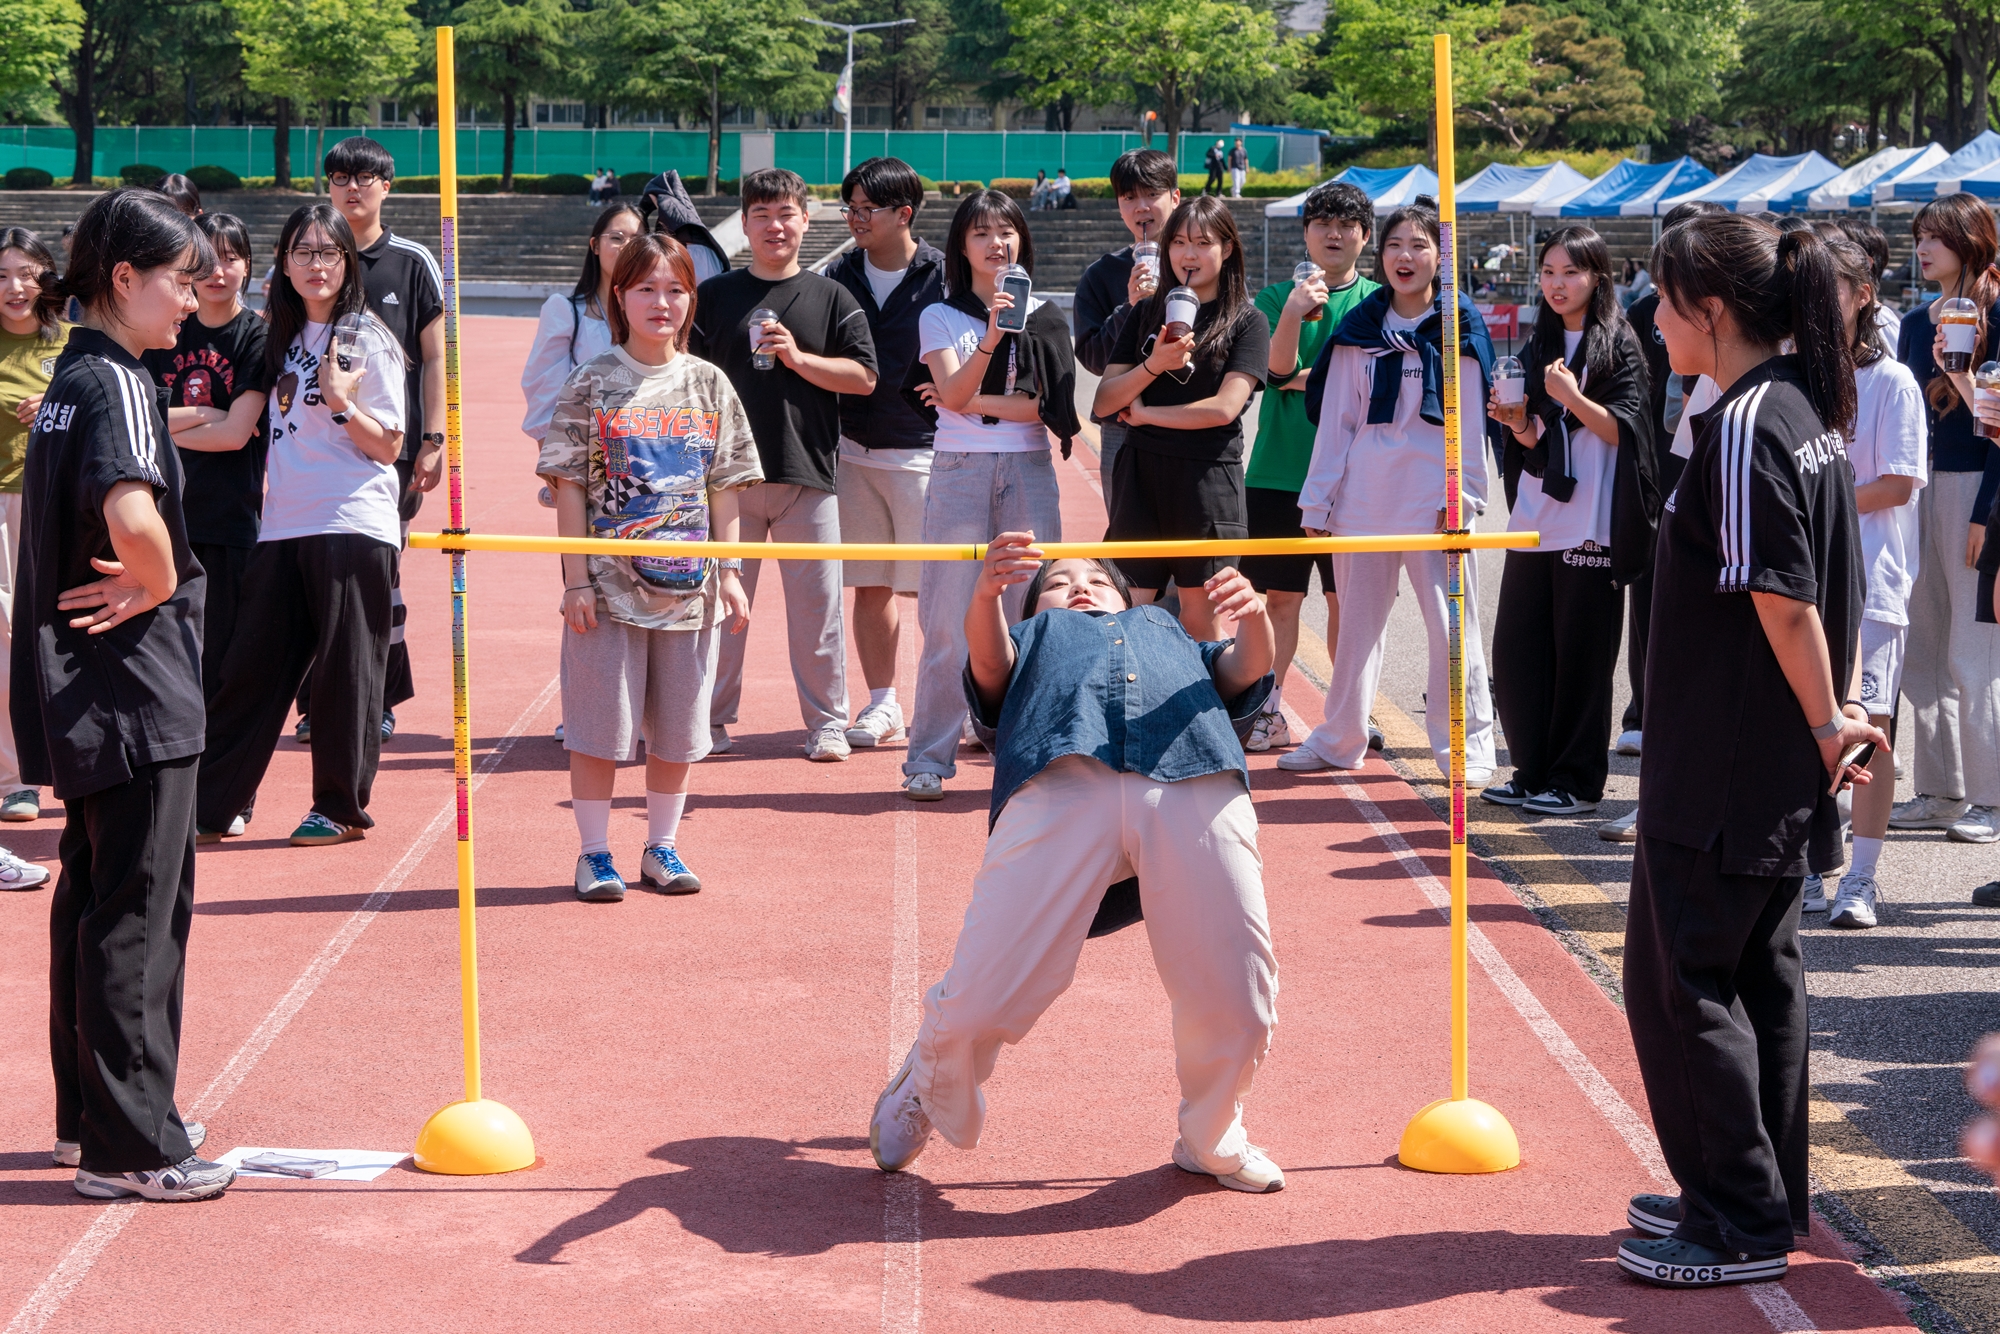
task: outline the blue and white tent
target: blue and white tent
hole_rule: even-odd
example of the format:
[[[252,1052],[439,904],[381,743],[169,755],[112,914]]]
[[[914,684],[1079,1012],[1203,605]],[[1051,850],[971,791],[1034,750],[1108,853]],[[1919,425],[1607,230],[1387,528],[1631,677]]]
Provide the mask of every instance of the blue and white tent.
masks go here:
[[[1459,185],[1456,194],[1456,207],[1460,213],[1528,213],[1536,202],[1548,197],[1571,194],[1589,183],[1588,179],[1563,161],[1537,167],[1527,167],[1493,163]]]
[[[1712,173],[1688,156],[1664,163],[1645,163],[1626,158],[1599,177],[1571,191],[1553,194],[1535,202],[1528,211],[1539,217],[1617,217],[1627,205],[1641,205],[1668,190],[1685,191],[1713,179]],[[1650,210],[1640,206],[1633,211],[1643,213]]]
[[[1961,181],[2000,159],[2000,134],[1988,129],[1928,171],[1906,175],[1875,188],[1874,201],[1877,205],[1897,201],[1923,201],[1954,192]],[[1952,182],[1952,189],[1940,189],[1941,183]]]
[[[1942,195],[1963,192],[1984,198],[2000,197],[2000,160],[1956,180],[1942,179],[1937,183],[1937,194]]]
[[[1939,144],[1932,143],[1924,147],[1887,147],[1819,185],[1795,193],[1786,209],[1773,204],[1774,211],[1844,211],[1870,208],[1875,202],[1877,189],[1928,171],[1945,161],[1949,155]]]
[[[1794,195],[1825,183],[1842,173],[1839,166],[1815,151],[1803,154],[1784,156],[1755,154],[1730,171],[1699,188],[1659,199],[1650,211],[1662,215],[1682,203],[1699,200],[1716,203],[1738,213],[1757,213],[1788,205]]]
[[[1354,185],[1368,195],[1377,214],[1385,214],[1413,201],[1419,195],[1437,196],[1440,181],[1434,172],[1421,164],[1407,167],[1379,169],[1352,167],[1322,183],[1340,182]],[[1306,197],[1312,192],[1308,189],[1296,195],[1268,203],[1264,211],[1267,218],[1301,216]]]

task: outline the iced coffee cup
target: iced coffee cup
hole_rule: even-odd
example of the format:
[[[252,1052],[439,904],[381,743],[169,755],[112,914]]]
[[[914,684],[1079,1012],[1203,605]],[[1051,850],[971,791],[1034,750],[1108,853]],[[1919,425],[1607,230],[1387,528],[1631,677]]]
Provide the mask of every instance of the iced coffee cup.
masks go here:
[[[1979,312],[1974,302],[1961,296],[1944,300],[1939,307],[1938,321],[1944,337],[1944,350],[1940,363],[1943,370],[1950,373],[1963,373],[1972,369],[1978,332]]]
[[[1982,404],[1990,409],[2000,404],[2000,361],[1989,361],[1980,366],[1973,376],[1975,408]],[[1974,411],[1974,433],[1981,438],[2000,440],[2000,423],[1989,422]]]
[[[1495,393],[1494,417],[1511,430],[1524,430],[1528,424],[1525,402],[1525,370],[1519,359],[1512,356],[1503,356],[1495,360],[1492,374]]]

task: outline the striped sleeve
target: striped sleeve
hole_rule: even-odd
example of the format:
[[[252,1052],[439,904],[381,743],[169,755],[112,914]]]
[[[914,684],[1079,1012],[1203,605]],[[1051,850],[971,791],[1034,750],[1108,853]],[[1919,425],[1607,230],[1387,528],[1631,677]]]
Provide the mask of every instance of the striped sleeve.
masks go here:
[[[165,485],[160,465],[161,433],[154,385],[149,378],[131,368],[107,362],[114,393],[108,396],[106,419],[97,437],[103,452],[111,457],[102,461],[117,473],[116,480],[142,480],[156,486]]]
[[[1771,382],[1756,385],[1723,407],[1717,453],[1718,593],[1764,592],[1803,601],[1816,601],[1819,578],[1811,532],[1812,518],[1802,468],[1809,465],[1816,473],[1825,463],[1815,455],[1802,464],[1802,456],[1813,454],[1815,442],[1808,440],[1796,445],[1787,435],[1786,411],[1770,394]]]

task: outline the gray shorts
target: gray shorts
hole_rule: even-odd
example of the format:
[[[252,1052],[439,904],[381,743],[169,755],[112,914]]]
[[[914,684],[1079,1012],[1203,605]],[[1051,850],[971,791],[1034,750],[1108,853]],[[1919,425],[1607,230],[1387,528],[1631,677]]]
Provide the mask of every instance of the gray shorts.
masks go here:
[[[876,468],[857,464],[843,457],[838,463],[840,540],[851,543],[921,543],[929,471]],[[842,580],[844,587],[888,587],[902,595],[916,597],[922,566],[916,561],[849,560],[842,563]]]
[[[1871,716],[1894,716],[1902,676],[1909,627],[1863,618],[1860,629],[1861,683],[1860,702]]]
[[[648,757],[668,763],[698,762],[710,752],[710,697],[716,670],[719,628],[690,631],[646,630],[610,619],[599,606],[597,627],[580,635],[565,625],[562,630],[561,677],[565,750],[626,763],[638,759],[642,736]]]

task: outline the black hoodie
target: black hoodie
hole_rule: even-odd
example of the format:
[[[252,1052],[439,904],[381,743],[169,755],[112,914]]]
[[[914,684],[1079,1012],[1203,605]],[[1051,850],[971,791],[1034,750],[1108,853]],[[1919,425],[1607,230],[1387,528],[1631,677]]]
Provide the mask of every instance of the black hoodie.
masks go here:
[[[936,421],[922,414],[905,391],[914,371],[921,371],[919,319],[924,308],[943,299],[944,254],[919,238],[910,266],[884,306],[878,306],[864,270],[865,254],[857,248],[844,254],[825,270],[826,275],[849,290],[867,316],[878,363],[877,386],[870,396],[840,396],[841,435],[868,449],[932,447]]]
[[[731,269],[729,257],[702,221],[676,171],[670,170],[659,174],[646,184],[639,207],[643,219],[651,218],[657,212],[657,219],[652,225],[654,231],[671,235],[685,246],[703,245],[719,260],[721,273]]]

